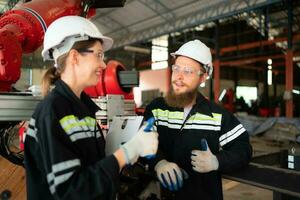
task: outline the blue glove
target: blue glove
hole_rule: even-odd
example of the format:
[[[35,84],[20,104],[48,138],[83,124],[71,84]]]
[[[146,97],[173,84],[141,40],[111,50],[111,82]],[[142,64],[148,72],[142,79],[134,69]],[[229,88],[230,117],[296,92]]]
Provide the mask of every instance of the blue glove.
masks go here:
[[[147,120],[147,124],[144,130],[145,132],[149,132],[153,131],[153,127],[155,122],[155,118],[153,117],[152,117]]]
[[[206,139],[202,138],[204,139],[201,139],[201,143],[200,148],[201,151],[207,151],[207,145],[208,147]]]
[[[155,169],[157,176],[159,180],[163,187],[170,190],[171,191],[176,191],[180,189],[183,185],[183,179],[187,179],[188,177],[188,175],[183,169],[179,168],[177,164],[172,162],[169,162],[165,160],[162,160],[156,164]]]

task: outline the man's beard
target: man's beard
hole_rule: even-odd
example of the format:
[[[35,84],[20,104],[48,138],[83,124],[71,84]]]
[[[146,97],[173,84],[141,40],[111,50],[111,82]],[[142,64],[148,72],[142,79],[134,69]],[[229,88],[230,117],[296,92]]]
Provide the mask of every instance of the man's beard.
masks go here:
[[[172,84],[171,83],[170,88],[165,97],[165,100],[168,105],[172,107],[181,108],[183,108],[188,105],[192,103],[197,95],[198,91],[198,89],[197,87],[190,91],[185,92],[180,94],[175,94],[174,91]]]

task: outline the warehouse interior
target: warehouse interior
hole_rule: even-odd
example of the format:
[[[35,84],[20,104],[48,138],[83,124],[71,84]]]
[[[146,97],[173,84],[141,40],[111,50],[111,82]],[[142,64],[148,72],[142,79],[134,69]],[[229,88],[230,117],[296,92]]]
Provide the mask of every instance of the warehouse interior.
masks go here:
[[[46,24],[59,17],[67,15],[85,15],[106,35],[114,39],[114,44],[111,50],[105,53],[105,62],[109,63],[107,69],[112,79],[104,78],[99,92],[95,90],[92,97],[101,102],[101,96],[107,99],[107,112],[99,114],[99,121],[109,133],[109,124],[115,115],[142,115],[146,106],[155,98],[165,95],[170,86],[171,65],[175,62],[170,53],[176,51],[182,44],[198,38],[210,48],[213,58],[213,75],[199,88],[199,92],[235,115],[249,133],[253,152],[252,160],[245,170],[222,175],[224,199],[259,200],[257,199],[271,200],[300,199],[300,81],[298,77],[300,73],[300,1],[296,0],[126,0],[73,0],[60,1],[43,0],[49,7],[48,11],[41,0],[0,0],[0,56],[1,60],[0,71],[0,155],[0,199],[26,199],[25,171],[22,165],[24,159],[19,134],[29,119],[35,107],[40,100],[40,87],[42,76],[52,64],[41,57],[43,32],[40,24],[34,24],[38,29],[27,26],[25,22],[13,17],[31,9],[31,15],[43,17],[52,15],[48,21],[44,18]],[[146,187],[147,180],[139,178],[134,172],[128,172],[121,190],[124,199],[161,199],[152,197],[142,198],[140,194]],[[10,40],[3,32],[14,30],[17,40]],[[13,50],[15,41],[20,50]],[[112,97],[108,95],[121,95],[122,97]],[[113,98],[114,102],[108,102],[108,98]],[[119,104],[123,106],[120,110]]]

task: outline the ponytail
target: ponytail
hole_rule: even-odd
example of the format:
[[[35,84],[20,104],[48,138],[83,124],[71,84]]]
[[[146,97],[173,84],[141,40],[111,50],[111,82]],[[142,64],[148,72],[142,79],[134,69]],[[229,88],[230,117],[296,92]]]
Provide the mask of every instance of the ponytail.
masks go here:
[[[48,94],[50,90],[50,86],[57,80],[60,78],[60,74],[57,72],[57,68],[53,67],[52,67],[48,69],[44,75],[42,79],[42,96],[44,97]]]

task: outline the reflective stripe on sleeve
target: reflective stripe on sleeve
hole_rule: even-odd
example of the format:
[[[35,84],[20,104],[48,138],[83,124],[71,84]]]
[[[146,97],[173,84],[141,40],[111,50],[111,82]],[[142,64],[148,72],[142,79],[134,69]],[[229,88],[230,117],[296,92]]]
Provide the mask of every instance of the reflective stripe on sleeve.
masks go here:
[[[63,183],[69,179],[74,173],[75,172],[75,168],[81,165],[81,164],[79,159],[72,159],[74,160],[70,160],[62,162],[52,165],[52,171],[48,174],[47,175],[47,179],[51,193],[54,194],[58,185]]]
[[[29,136],[35,139],[36,142],[38,142],[38,139],[36,133],[37,135],[37,130],[35,125],[36,121],[34,118],[31,118],[29,122],[28,128],[26,132],[25,131],[24,140],[25,142],[26,136]]]
[[[233,140],[243,133],[244,132],[246,131],[244,127],[240,124],[238,125],[230,131],[229,131],[221,136],[219,139],[220,145],[223,146],[229,142]]]

